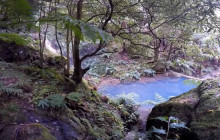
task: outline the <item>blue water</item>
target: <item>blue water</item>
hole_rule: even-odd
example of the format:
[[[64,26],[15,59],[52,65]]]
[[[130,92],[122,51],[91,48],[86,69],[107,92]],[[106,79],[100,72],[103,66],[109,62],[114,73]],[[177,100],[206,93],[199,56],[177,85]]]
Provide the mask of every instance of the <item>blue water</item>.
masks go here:
[[[183,82],[187,79],[182,77],[180,78],[167,78],[160,80],[152,82],[141,83],[139,82],[135,82],[127,84],[110,85],[103,87],[99,89],[100,92],[110,96],[113,97],[117,97],[117,95],[119,95],[123,93],[127,94],[133,92],[137,94],[139,96],[137,100],[135,101],[139,102],[143,102],[147,100],[157,101],[155,97],[156,92],[157,93],[161,96],[167,100],[171,98],[172,97],[177,96],[190,90],[196,87],[196,85],[190,84],[186,84],[186,82]]]

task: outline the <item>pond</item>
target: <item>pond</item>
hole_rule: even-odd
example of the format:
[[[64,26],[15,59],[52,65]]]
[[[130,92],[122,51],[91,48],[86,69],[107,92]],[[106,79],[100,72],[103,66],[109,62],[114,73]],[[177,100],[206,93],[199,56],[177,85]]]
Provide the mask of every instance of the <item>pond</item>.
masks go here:
[[[141,82],[123,83],[116,85],[109,85],[99,88],[99,92],[114,98],[117,97],[124,96],[128,97],[133,98],[135,102],[142,105],[143,106],[151,106],[158,103],[162,101],[165,101],[173,97],[177,96],[190,90],[196,87],[196,85],[191,83],[192,82],[188,82],[187,78],[181,77],[179,78],[166,78],[159,80],[151,82]]]

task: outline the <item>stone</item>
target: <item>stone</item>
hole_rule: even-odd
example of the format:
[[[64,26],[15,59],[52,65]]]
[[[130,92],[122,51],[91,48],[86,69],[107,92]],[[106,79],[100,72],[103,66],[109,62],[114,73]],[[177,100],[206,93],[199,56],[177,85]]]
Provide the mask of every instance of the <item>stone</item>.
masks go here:
[[[9,126],[3,129],[3,130],[0,134],[0,136],[1,140],[15,140],[13,139],[20,140],[56,140],[56,139],[50,132],[46,127],[41,124],[36,123],[33,123],[29,124],[25,124],[19,125]]]
[[[164,62],[158,61],[152,69],[155,71],[157,72],[155,73],[161,74],[166,72],[166,64]]]
[[[0,41],[0,59],[1,59],[7,62],[20,61],[24,61],[31,57],[31,51],[30,51],[31,49],[25,46],[18,45],[11,43],[7,43]]]
[[[209,80],[204,82],[197,88],[190,91],[174,98],[173,98],[166,102],[158,105],[154,107],[148,118],[147,123],[146,129],[148,130],[153,126],[160,128],[163,124],[159,122],[152,119],[153,118],[161,116],[166,116],[168,117],[173,116],[178,118],[182,121],[187,123],[185,124],[190,128],[191,132],[192,133],[185,134],[183,137],[190,139],[197,140],[219,140],[220,138],[220,102],[220,98],[219,94],[220,94],[219,80]]]

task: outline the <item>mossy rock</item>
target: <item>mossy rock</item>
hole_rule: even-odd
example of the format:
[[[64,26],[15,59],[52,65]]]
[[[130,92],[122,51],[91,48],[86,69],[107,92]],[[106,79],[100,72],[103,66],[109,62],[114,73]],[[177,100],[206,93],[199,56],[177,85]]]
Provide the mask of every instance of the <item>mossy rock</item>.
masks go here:
[[[173,116],[178,118],[182,121],[186,122],[188,127],[191,129],[191,138],[194,140],[198,139],[199,140],[219,140],[220,138],[220,84],[220,80],[210,80],[203,82],[199,87],[177,97],[173,98],[166,102],[162,104],[160,104],[154,107],[150,115],[149,116],[147,123],[147,130],[148,130],[153,126],[160,128],[162,125],[162,128],[164,124],[160,122],[156,121],[151,118],[153,118],[161,116],[169,116],[167,117]]]
[[[52,135],[51,134],[49,130],[44,126],[40,124],[34,123],[30,124],[18,125],[13,126],[9,126],[3,129],[2,133],[0,133],[0,136],[1,140],[15,140],[13,139],[20,140],[56,140],[56,138]]]
[[[1,40],[0,41],[0,58],[5,61],[8,62],[12,62],[16,61],[16,62],[20,61],[24,61],[33,57],[36,56],[36,51],[35,51],[31,48],[26,46],[20,45],[18,45],[14,43],[8,43]]]

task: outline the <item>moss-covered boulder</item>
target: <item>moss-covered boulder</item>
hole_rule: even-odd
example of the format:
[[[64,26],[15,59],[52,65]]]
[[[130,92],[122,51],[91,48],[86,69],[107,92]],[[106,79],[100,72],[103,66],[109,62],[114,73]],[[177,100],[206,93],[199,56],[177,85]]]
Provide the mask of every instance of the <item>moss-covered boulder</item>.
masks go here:
[[[56,140],[56,138],[52,135],[51,134],[49,130],[44,126],[40,124],[34,123],[30,124],[18,125],[14,125],[10,126],[4,128],[0,134],[0,136],[1,140],[34,140]]]
[[[8,43],[0,40],[0,59],[1,59],[7,62],[22,61],[24,61],[31,58],[36,55],[36,52],[31,48],[26,46],[20,45],[18,45],[14,43]]]
[[[187,126],[191,129],[191,134],[189,134],[192,139],[194,140],[198,139],[199,140],[219,140],[220,138],[220,84],[220,80],[210,80],[202,83],[199,87],[177,97],[173,98],[166,102],[162,104],[160,104],[154,107],[150,115],[149,116],[147,123],[147,130],[148,130],[153,126],[160,128],[163,124],[151,118],[154,118],[160,116],[174,116],[178,118],[182,121],[186,122]]]

